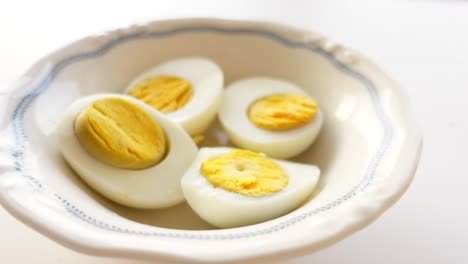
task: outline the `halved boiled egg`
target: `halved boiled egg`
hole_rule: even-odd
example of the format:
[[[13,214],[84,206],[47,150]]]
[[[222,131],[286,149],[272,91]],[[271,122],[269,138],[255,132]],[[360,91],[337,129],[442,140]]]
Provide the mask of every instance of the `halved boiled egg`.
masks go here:
[[[170,120],[163,114],[155,110],[141,101],[129,96],[121,95],[102,94],[82,98],[73,103],[66,111],[56,130],[61,151],[67,161],[79,176],[95,190],[109,199],[127,206],[147,209],[168,207],[184,201],[180,183],[181,178],[195,157],[198,149],[190,137],[181,127]]]
[[[263,77],[257,77],[237,81],[231,84],[225,89],[222,106],[219,113],[219,119],[226,132],[233,143],[240,147],[264,153],[271,157],[284,159],[292,157],[302,152],[316,139],[323,122],[323,115],[315,101],[300,88],[289,82],[282,80]]]
[[[194,161],[181,180],[182,189],[187,201],[192,208],[201,218],[215,226],[225,228],[254,224],[275,218],[285,214],[300,206],[313,191],[319,179],[320,170],[315,166],[271,159],[262,154],[247,150],[222,147],[215,148],[202,148]]]
[[[131,82],[126,89],[127,94],[141,100],[155,109],[166,114],[168,118],[181,125],[190,135],[195,136],[203,133],[215,118],[221,104],[223,85],[223,73],[219,66],[214,62],[208,59],[199,57],[189,57],[166,61],[142,73]]]

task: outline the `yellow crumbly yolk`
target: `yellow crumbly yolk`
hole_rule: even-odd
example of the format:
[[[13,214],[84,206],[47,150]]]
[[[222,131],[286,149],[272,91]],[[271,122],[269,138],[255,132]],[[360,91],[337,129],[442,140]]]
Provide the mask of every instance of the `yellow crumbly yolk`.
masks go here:
[[[219,187],[228,191],[250,196],[263,196],[270,195],[279,191],[286,187],[288,183],[288,177],[281,167],[273,161],[258,153],[247,150],[235,149],[228,153],[215,158],[203,162],[200,169],[201,174],[215,187]]]
[[[142,169],[150,167],[158,163],[164,158],[166,149],[166,139],[163,131],[157,122],[146,112],[138,106],[122,98],[105,98],[96,101],[83,110],[76,119],[74,127],[76,135],[80,143],[87,152],[96,159],[107,164],[120,168],[127,169]]]
[[[206,138],[202,135],[194,135],[196,136],[192,136],[192,139],[196,145],[200,145],[203,141]]]
[[[137,84],[129,90],[128,94],[150,105],[154,108],[164,113],[168,113],[176,111],[183,107],[191,98],[193,94],[193,90],[191,84],[185,80],[174,76],[164,75],[147,78]]]
[[[316,115],[318,110],[318,106],[315,101],[308,97],[303,95],[283,94],[285,95],[272,95],[260,99],[251,104],[248,111],[248,116],[251,122],[252,122],[258,127],[263,129],[276,131],[281,130],[286,130],[296,128],[304,125],[313,120]]]

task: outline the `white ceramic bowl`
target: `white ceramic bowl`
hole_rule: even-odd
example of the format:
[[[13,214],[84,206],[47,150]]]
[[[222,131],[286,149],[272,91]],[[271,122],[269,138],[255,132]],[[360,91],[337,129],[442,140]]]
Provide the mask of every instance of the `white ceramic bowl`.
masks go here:
[[[420,155],[422,138],[409,113],[407,103],[393,83],[373,64],[361,56],[310,32],[275,24],[204,19],[163,21],[134,26],[79,40],[41,59],[25,74],[3,99],[6,104],[0,106],[1,119],[0,152],[0,203],[13,215],[39,232],[68,247],[87,254],[155,260],[186,261],[235,261],[284,257],[313,251],[336,242],[370,223],[399,198],[410,184]],[[215,230],[194,214],[186,204],[169,209],[148,211],[125,208],[102,198],[84,184],[65,162],[58,150],[54,129],[65,108],[77,98],[99,92],[121,92],[137,74],[162,61],[182,56],[205,56],[217,62],[224,70],[226,83],[249,76],[263,75],[286,79],[302,87],[317,100],[325,116],[324,126],[316,143],[294,160],[318,165],[322,172],[319,187],[306,204],[291,213],[264,223],[233,229]],[[226,145],[228,140],[216,122],[208,132],[205,146]]]

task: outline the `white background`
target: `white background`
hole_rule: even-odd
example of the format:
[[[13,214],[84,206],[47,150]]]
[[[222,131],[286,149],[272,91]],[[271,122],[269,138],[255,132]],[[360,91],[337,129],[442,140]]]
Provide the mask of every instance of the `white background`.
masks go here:
[[[361,52],[373,60],[392,78],[397,82],[410,99],[414,113],[424,133],[424,148],[421,162],[412,186],[399,202],[368,227],[339,243],[317,253],[292,260],[287,263],[363,263],[429,263],[468,264],[468,208],[466,196],[468,185],[468,1],[398,1],[391,3],[379,1],[281,1],[178,1],[174,0],[158,1],[134,1],[114,3],[116,1],[23,1],[17,0],[2,3],[0,7],[0,91],[22,74],[32,62],[59,47],[86,35],[117,27],[148,20],[178,17],[210,17],[266,20],[298,26],[323,34],[331,39]],[[113,263],[118,264],[141,263],[136,261],[107,259],[85,256],[71,251],[41,236],[11,217],[0,206],[0,263],[10,264],[43,263],[53,264],[64,263]]]

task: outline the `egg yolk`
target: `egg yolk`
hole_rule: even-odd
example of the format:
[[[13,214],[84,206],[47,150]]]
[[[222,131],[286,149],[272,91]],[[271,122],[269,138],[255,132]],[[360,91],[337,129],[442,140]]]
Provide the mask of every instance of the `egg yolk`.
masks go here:
[[[308,97],[303,95],[283,94],[285,95],[272,95],[260,99],[251,104],[248,111],[248,116],[251,122],[252,122],[258,127],[263,129],[275,131],[293,129],[304,125],[313,120],[316,115],[318,110],[318,106],[315,101]]]
[[[200,169],[200,173],[215,187],[219,187],[228,191],[250,196],[263,196],[270,195],[279,191],[286,187],[288,183],[288,177],[281,167],[273,161],[258,153],[247,150],[235,149],[228,153],[215,158],[203,162]]]
[[[141,100],[156,109],[164,113],[168,113],[176,111],[183,107],[191,98],[193,94],[193,90],[191,84],[186,80],[173,76],[165,75],[161,75],[156,77],[150,77],[143,80],[130,89],[128,93],[129,95]]]
[[[196,136],[192,136],[192,139],[196,145],[200,145],[204,140],[206,138],[202,135],[194,135]]]
[[[150,167],[158,163],[164,158],[166,149],[166,139],[163,131],[157,122],[145,111],[136,105],[126,100],[119,98],[105,98],[96,101],[83,110],[78,116],[75,121],[74,127],[75,133],[80,143],[87,152],[97,160],[116,167],[126,169],[142,169]]]

